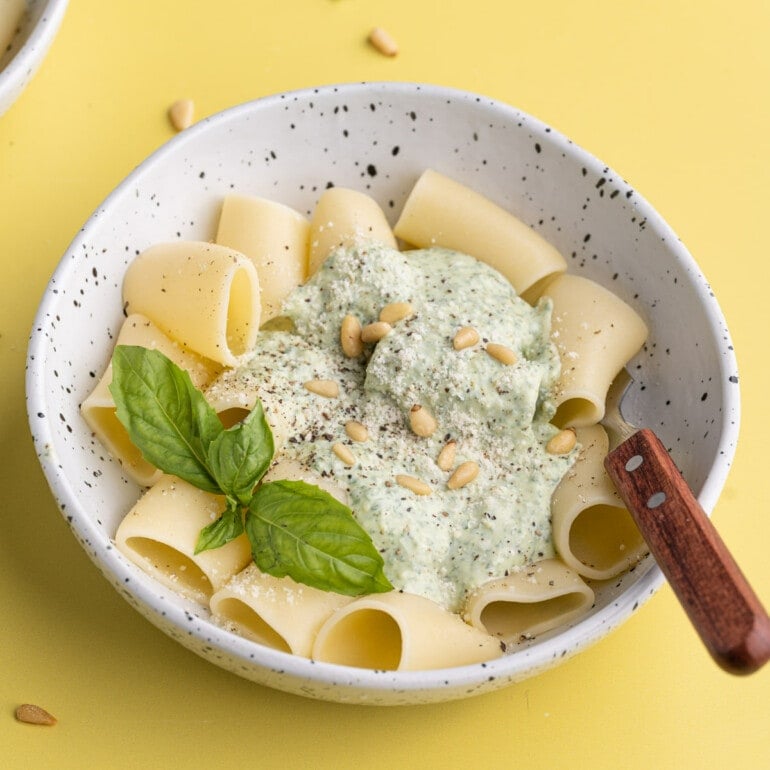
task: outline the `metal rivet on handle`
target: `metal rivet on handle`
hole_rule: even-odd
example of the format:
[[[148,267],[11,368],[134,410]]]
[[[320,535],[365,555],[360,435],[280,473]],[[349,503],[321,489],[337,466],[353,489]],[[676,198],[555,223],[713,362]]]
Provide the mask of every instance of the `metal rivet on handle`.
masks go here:
[[[666,494],[662,491],[654,494],[649,498],[646,504],[649,509],[654,509],[658,507],[664,503],[666,499]]]
[[[626,462],[625,467],[625,471],[631,472],[639,468],[643,464],[644,458],[638,454],[633,456]]]

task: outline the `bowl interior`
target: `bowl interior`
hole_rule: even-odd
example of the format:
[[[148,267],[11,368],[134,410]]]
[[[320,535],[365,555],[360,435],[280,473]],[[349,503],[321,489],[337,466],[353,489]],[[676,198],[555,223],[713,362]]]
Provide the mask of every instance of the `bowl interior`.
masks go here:
[[[714,506],[732,458],[739,417],[735,362],[723,318],[703,276],[671,230],[632,188],[605,166],[553,130],[515,109],[477,96],[435,87],[404,84],[355,84],[275,96],[228,110],[181,133],[142,165],[101,205],[66,252],[44,296],[31,338],[28,383],[30,422],[41,462],[58,501],[77,536],[102,571],[144,614],[177,638],[192,621],[197,632],[184,643],[224,666],[262,682],[326,698],[364,700],[375,690],[388,701],[436,700],[522,678],[595,640],[628,616],[662,581],[650,559],[617,580],[597,587],[597,603],[590,616],[492,664],[495,682],[478,666],[450,672],[387,675],[308,663],[232,637],[210,623],[204,611],[164,592],[112,549],[110,539],[139,492],[91,434],[79,415],[79,406],[103,372],[121,322],[121,283],[126,266],[137,253],[156,242],[179,239],[213,239],[221,199],[231,191],[268,197],[309,214],[322,191],[331,184],[356,188],[377,198],[393,223],[416,178],[429,166],[476,189],[535,227],[565,255],[570,270],[605,284],[639,311],[651,327],[648,343],[629,368],[635,376],[627,417],[658,432],[707,512]]]
[[[59,28],[67,6],[67,0],[27,0],[27,10],[20,22],[18,32],[12,39],[8,48],[0,51],[0,116],[4,113],[17,98],[32,78],[47,52]]]

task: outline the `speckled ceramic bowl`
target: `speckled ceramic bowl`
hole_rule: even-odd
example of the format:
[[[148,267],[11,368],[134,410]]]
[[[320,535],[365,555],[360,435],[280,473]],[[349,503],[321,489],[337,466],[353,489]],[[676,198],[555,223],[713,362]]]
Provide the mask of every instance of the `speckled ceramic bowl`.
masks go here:
[[[0,116],[4,113],[18,97],[32,78],[45,56],[59,28],[67,6],[67,0],[27,0],[28,9],[8,50],[0,49]]]
[[[522,217],[562,251],[572,271],[600,281],[637,308],[652,331],[645,349],[631,365],[637,381],[629,402],[629,418],[658,431],[707,511],[712,510],[728,473],[737,434],[739,402],[735,361],[723,318],[708,285],[690,255],[662,219],[620,176],[551,128],[509,106],[479,96],[431,86],[380,83],[327,87],[269,97],[222,112],[177,136],[135,170],[94,213],[66,252],[42,300],[29,347],[28,402],[32,434],[46,477],[75,536],[116,590],[154,624],[205,659],[261,684],[321,699],[374,704],[404,704],[454,699],[488,691],[527,678],[571,656],[625,621],[662,583],[662,575],[649,557],[630,573],[597,588],[597,603],[589,615],[487,664],[424,672],[384,672],[321,664],[275,651],[227,633],[210,621],[206,611],[171,594],[128,562],[112,545],[117,525],[140,493],[91,435],[77,409],[106,366],[121,319],[121,281],[129,261],[142,249],[164,240],[213,238],[220,199],[231,190],[268,197],[309,213],[328,183],[358,188],[377,198],[393,221],[418,175],[427,166],[457,178]]]

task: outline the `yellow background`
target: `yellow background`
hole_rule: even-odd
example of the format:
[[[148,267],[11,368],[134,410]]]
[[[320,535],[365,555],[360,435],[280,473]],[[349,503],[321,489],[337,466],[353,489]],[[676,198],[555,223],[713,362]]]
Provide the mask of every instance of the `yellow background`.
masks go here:
[[[0,489],[0,766],[10,768],[436,768],[770,768],[770,666],[749,678],[732,678],[711,663],[667,586],[619,631],[557,669],[497,693],[445,705],[375,709],[315,702],[261,688],[207,664],[157,631],[115,594],[71,536],[53,503],[28,437],[23,390],[26,340],[37,304],[57,261],[93,209],[132,168],[172,135],[164,111],[179,96],[193,97],[199,117],[266,94],[318,84],[377,79],[424,81],[471,90],[504,100],[544,120],[608,163],[656,206],[695,256],[718,296],[734,337],[741,373],[743,420],[737,459],[713,519],[765,603],[770,604],[768,452],[768,192],[770,188],[770,7],[765,0],[656,0],[544,0],[527,3],[504,0],[72,0],[60,32],[38,75],[0,123]],[[60,718],[57,727],[41,728],[15,723],[12,710],[21,702],[38,702]],[[382,58],[363,42],[371,26],[383,25],[400,41],[397,59]]]

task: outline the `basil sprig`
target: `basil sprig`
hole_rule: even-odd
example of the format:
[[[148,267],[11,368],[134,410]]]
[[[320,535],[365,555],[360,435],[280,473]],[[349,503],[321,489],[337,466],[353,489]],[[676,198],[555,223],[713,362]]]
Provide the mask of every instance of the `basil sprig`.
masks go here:
[[[200,391],[195,388],[187,374],[160,352],[135,346],[118,345],[114,351],[111,391],[116,404],[118,418],[145,459],[167,474],[175,475],[201,490],[225,496],[225,509],[217,520],[200,531],[195,553],[222,546],[246,532],[254,561],[262,571],[277,577],[286,576],[313,587],[351,596],[393,590],[383,571],[383,561],[368,535],[354,519],[350,510],[320,488],[300,481],[284,480],[259,484],[274,456],[274,441],[260,401],[243,421],[226,430]]]

